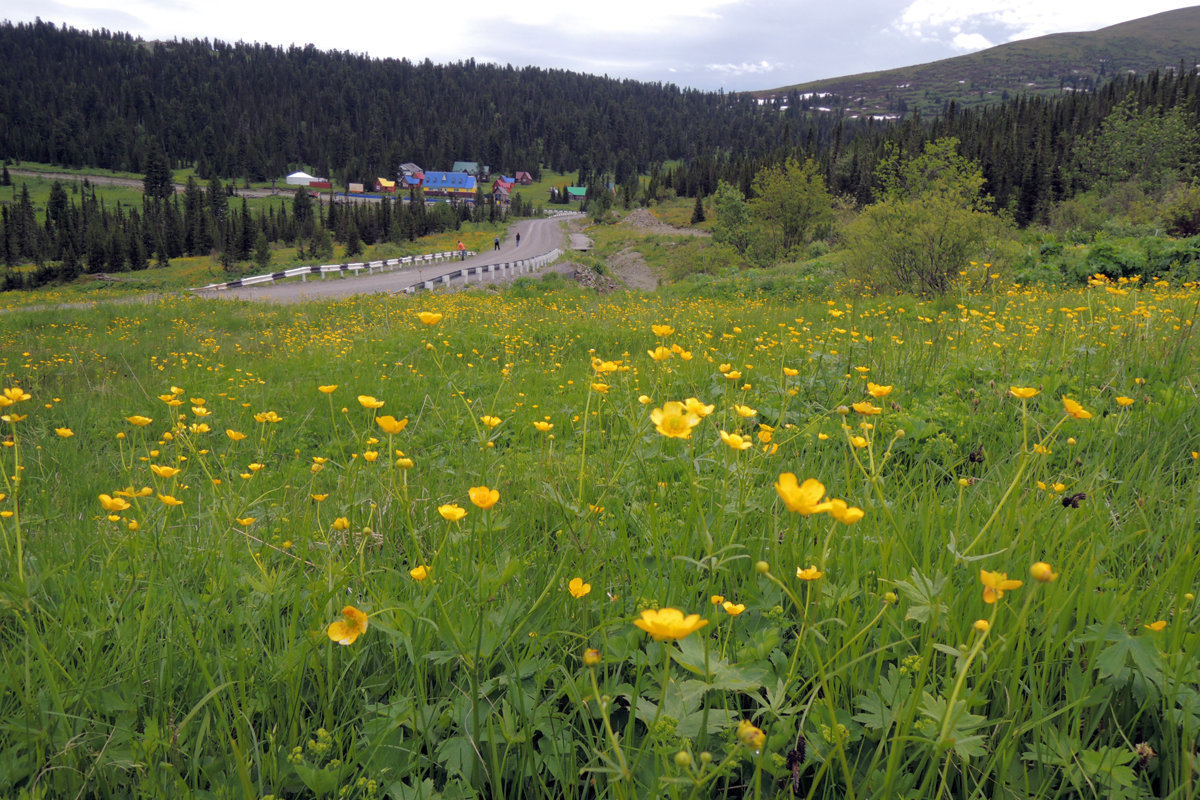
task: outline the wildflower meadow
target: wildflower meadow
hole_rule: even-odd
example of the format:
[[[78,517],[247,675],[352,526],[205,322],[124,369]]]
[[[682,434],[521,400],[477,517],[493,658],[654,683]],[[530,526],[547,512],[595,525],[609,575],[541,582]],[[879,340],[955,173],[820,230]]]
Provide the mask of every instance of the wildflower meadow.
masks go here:
[[[70,311],[13,311],[0,316],[0,539],[0,796],[26,798],[1064,798],[1193,798],[1200,795],[1200,636],[1195,596],[1200,570],[1200,412],[1195,330],[1200,286],[1098,279],[1074,291],[982,282],[947,299],[652,295],[598,295],[525,283],[501,291],[351,299],[291,307],[180,299]]]

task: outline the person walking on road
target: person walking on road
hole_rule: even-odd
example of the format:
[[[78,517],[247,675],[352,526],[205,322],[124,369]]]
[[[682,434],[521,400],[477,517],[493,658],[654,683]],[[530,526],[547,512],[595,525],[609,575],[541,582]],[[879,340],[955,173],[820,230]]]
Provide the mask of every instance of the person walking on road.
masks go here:
[[[521,238],[521,234],[518,232],[515,237],[516,248],[517,246],[519,249]]]
[[[495,237],[494,238],[494,251],[496,251],[500,250],[500,241],[498,236],[497,236]]]
[[[457,250],[460,256],[460,261],[465,261],[465,247],[464,243],[460,240],[457,244]]]

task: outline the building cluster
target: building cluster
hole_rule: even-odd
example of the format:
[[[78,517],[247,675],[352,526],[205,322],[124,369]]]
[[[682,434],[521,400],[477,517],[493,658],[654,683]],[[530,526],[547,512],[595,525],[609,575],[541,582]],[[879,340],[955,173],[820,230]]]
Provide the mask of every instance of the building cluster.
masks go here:
[[[421,189],[426,199],[443,198],[462,201],[469,204],[475,201],[478,189],[486,184],[491,174],[490,167],[474,162],[456,161],[450,171],[423,170],[419,165],[409,162],[401,164],[395,180],[379,177],[371,188],[373,192],[384,194],[406,193],[413,189]],[[510,202],[514,187],[532,185],[533,179],[529,172],[519,171],[512,176],[498,175],[491,180],[490,193],[494,202],[506,205]],[[316,189],[331,189],[331,184],[328,179],[318,178],[303,172],[296,172],[286,177],[287,185],[307,186]],[[347,189],[348,195],[362,194],[367,190],[362,183],[349,183]]]

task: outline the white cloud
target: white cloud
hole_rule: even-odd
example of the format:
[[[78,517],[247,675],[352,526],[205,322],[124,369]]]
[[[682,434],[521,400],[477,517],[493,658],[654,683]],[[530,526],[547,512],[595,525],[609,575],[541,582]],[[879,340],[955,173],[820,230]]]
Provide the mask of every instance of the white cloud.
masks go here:
[[[1143,0],[1135,7],[1125,0],[1057,0],[1053,3],[1042,0],[913,0],[901,12],[892,25],[893,29],[918,41],[944,43],[961,50],[990,46],[980,42],[1013,41],[1052,33],[1087,31],[1188,5],[1168,0]]]
[[[965,52],[972,52],[989,48],[994,45],[987,37],[977,33],[957,33],[951,41],[951,46],[960,51]]]
[[[757,62],[744,62],[737,64],[730,63],[720,64],[709,64],[705,66],[707,70],[729,76],[738,76],[756,74],[766,74],[774,71],[778,66],[764,60]]]

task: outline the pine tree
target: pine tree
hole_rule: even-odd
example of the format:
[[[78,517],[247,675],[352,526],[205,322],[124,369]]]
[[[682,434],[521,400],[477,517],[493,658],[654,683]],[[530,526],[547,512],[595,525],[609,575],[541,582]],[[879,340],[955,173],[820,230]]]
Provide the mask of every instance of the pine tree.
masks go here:
[[[697,194],[691,219],[691,224],[695,225],[704,222],[706,219],[703,203],[703,199],[701,195]]]

